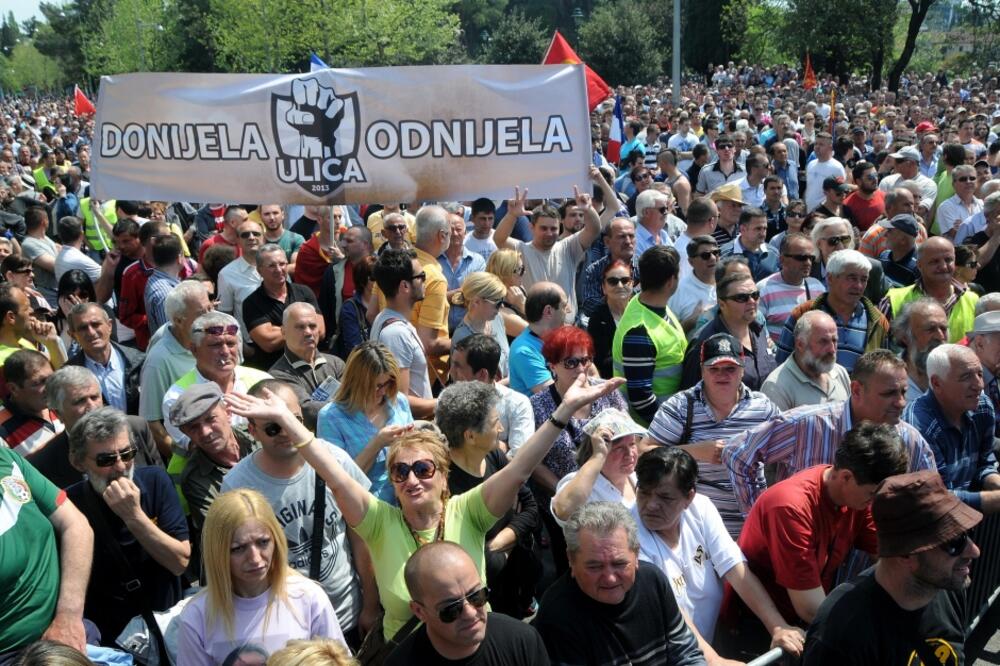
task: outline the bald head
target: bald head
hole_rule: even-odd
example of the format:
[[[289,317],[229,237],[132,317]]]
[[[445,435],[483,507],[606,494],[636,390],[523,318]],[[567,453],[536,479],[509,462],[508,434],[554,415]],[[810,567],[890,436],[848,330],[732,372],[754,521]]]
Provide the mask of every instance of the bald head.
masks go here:
[[[454,543],[446,541],[437,541],[423,545],[411,555],[405,566],[404,577],[406,585],[412,599],[419,601],[424,597],[424,590],[434,589],[440,577],[449,576],[453,577],[455,573],[470,568],[475,572],[475,564],[463,548]]]

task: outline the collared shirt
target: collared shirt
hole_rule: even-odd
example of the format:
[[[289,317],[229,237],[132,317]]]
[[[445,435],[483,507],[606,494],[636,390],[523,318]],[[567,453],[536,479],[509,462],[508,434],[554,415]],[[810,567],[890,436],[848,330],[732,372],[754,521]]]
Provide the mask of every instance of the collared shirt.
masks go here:
[[[124,360],[116,349],[109,344],[110,350],[109,360],[106,366],[90,358],[87,354],[83,354],[84,366],[93,372],[97,379],[107,405],[126,412],[125,369]]]
[[[801,285],[790,285],[783,280],[781,272],[777,272],[757,282],[757,288],[760,292],[760,299],[758,303],[758,312],[762,314],[767,324],[768,333],[772,342],[777,344],[780,338],[783,327],[792,311],[799,305],[826,292],[826,287],[818,280],[812,277],[806,277]]]
[[[737,181],[745,177],[746,173],[737,160],[734,162],[733,171],[727,175],[720,169],[720,162],[717,161],[702,168],[698,176],[698,180],[696,184],[696,191],[701,194],[708,194],[718,187],[724,184]]]
[[[500,398],[496,407],[499,420],[503,428],[500,438],[508,444],[508,457],[513,458],[517,450],[528,440],[535,429],[533,410],[529,398],[507,386],[495,382],[493,386]]]
[[[775,405],[782,411],[805,405],[813,405],[846,400],[850,398],[850,376],[843,366],[836,363],[827,375],[826,387],[821,386],[818,382],[804,373],[793,355],[776,368],[765,380],[760,391],[768,396]]]
[[[345,367],[344,361],[335,356],[317,352],[313,364],[311,365],[286,348],[275,363],[270,367],[269,373],[275,378],[303,388],[308,398],[300,402],[306,426],[314,429],[319,412],[334,396],[339,388]]]
[[[922,433],[933,451],[939,473],[946,486],[954,492],[957,497],[974,508],[981,509],[982,504],[980,493],[974,490],[980,488],[987,476],[997,473],[997,461],[993,449],[994,441],[995,413],[990,399],[981,392],[976,410],[963,412],[960,429],[947,420],[932,389],[905,407],[902,418]]]
[[[763,180],[754,187],[745,177],[738,181],[741,191],[743,200],[745,206],[750,206],[759,208],[763,206],[765,195]]]
[[[741,244],[741,236],[738,235],[731,243],[727,243],[720,248],[722,257],[733,255],[741,255],[746,258],[755,282],[762,280],[778,272],[779,268],[777,254],[767,243],[762,243],[757,251],[751,251]]]
[[[636,237],[635,256],[641,256],[643,252],[657,244],[662,245],[670,246],[671,242],[669,233],[665,227],[660,230],[655,239],[652,233],[641,224],[636,223],[635,227],[636,233]]]
[[[790,160],[783,166],[776,162],[772,163],[775,175],[782,179],[788,194],[789,199],[799,199],[798,164]]]
[[[955,305],[968,289],[968,287],[952,277],[952,290],[951,294],[943,303],[938,301],[950,318],[951,313]],[[892,303],[887,294],[879,304],[879,309],[886,318],[891,321],[897,313],[893,313]],[[915,290],[922,296],[926,294],[922,286],[922,279],[918,276],[914,283]]]
[[[924,176],[928,178],[933,179],[937,177],[939,157],[936,151],[928,162],[924,160],[926,159],[922,156],[918,163],[919,167],[919,172]]]
[[[243,258],[233,261],[224,267],[219,273],[217,283],[217,296],[219,300],[219,310],[234,316],[238,321],[242,322],[242,301],[262,284],[262,279],[256,268],[255,264],[249,263]],[[242,326],[245,339],[248,339],[246,327]]]
[[[479,253],[473,252],[463,246],[457,268],[453,268],[447,254],[443,253],[438,257],[438,261],[447,283],[448,291],[460,289],[464,281],[471,273],[485,270],[485,260]],[[448,319],[449,330],[453,331],[463,319],[467,308],[450,304]]]
[[[219,493],[225,474],[232,468],[220,464],[213,460],[199,448],[196,448],[189,457],[180,478],[180,486],[189,507],[192,523],[197,531],[201,531],[207,511]],[[261,447],[243,428],[233,428],[233,434],[239,446],[239,457],[241,460]]]
[[[800,471],[816,465],[834,463],[836,450],[845,435],[854,425],[849,401],[801,407],[787,411],[751,430],[738,434],[727,442],[722,453],[723,463],[728,467],[737,497],[745,514],[767,486],[758,472],[759,466],[776,464],[774,481],[780,481]],[[934,454],[923,436],[910,424],[901,421],[895,426],[909,455],[908,471],[937,470]]]
[[[27,456],[43,448],[57,435],[65,429],[62,423],[53,410],[45,410],[46,419],[23,413],[9,397],[0,407],[0,445],[10,448],[23,456]]]
[[[919,274],[915,257],[915,248],[899,260],[893,259],[891,250],[887,250],[881,253],[878,258],[882,266],[884,275],[893,287],[912,285],[918,279]]]
[[[424,283],[425,298],[414,305],[412,312],[411,322],[416,326],[424,326],[441,332],[444,336],[448,336],[449,306],[447,299],[448,284],[441,267],[436,258],[419,248],[414,247],[416,257],[421,264],[426,276]]]
[[[158,269],[154,269],[147,282],[144,293],[144,298],[147,320],[147,327],[150,332],[155,331],[168,320],[165,310],[165,301],[170,292],[180,283],[180,278],[168,274]]]
[[[767,234],[768,242],[772,244],[776,251],[780,248],[780,244],[771,242],[777,235],[787,230],[787,225],[786,218],[787,210],[785,206],[781,205],[775,210],[773,210],[765,204],[761,206],[765,213],[767,220]]]
[[[972,200],[968,206],[962,201],[957,193],[940,203],[936,212],[934,222],[938,229],[939,233],[944,234],[958,229],[961,224],[978,213],[983,212],[983,201],[973,196]]]
[[[139,414],[147,421],[157,421],[164,420],[162,409],[163,398],[166,392],[175,381],[195,367],[195,359],[189,350],[181,346],[172,332],[171,324],[162,328],[162,333],[152,339],[140,375],[140,401]]]

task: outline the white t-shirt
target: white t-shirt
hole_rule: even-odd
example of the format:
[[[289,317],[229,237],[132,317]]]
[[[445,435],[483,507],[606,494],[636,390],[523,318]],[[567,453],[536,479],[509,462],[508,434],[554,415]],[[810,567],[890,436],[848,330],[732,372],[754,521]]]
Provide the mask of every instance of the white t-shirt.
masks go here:
[[[471,232],[466,235],[464,242],[465,248],[482,256],[484,260],[488,260],[492,253],[498,249],[493,239],[494,232],[492,229],[486,239],[477,239]]]
[[[638,526],[640,548],[639,559],[652,563],[666,574],[680,608],[685,611],[703,636],[713,636],[723,597],[724,588],[722,578],[729,570],[746,559],[736,543],[728,533],[717,509],[707,497],[697,493],[690,506],[684,510],[681,518],[679,543],[676,549],[672,549],[657,535],[643,525],[636,506],[631,510]]]
[[[717,302],[716,286],[704,283],[697,278],[693,272],[680,280],[677,290],[668,302],[669,309],[682,321],[692,315],[699,303],[709,306],[715,306]]]
[[[540,251],[531,244],[512,238],[507,241],[523,256],[525,271],[523,283],[525,291],[535,283],[545,281],[556,283],[564,289],[569,300],[570,313],[566,318],[567,323],[575,320],[577,307],[576,286],[576,268],[587,254],[579,241],[579,231],[571,236],[557,241],[549,251]]]
[[[101,267],[92,259],[77,248],[64,244],[55,259],[54,271],[56,282],[60,280],[64,274],[71,270],[76,269],[80,270],[87,274],[90,279],[95,285],[101,276]]]
[[[372,324],[370,339],[384,344],[395,356],[400,369],[409,370],[409,395],[420,398],[429,399],[433,398],[424,348],[415,328],[406,317],[387,307],[378,314]],[[389,322],[390,318],[398,321]]]
[[[599,473],[586,503],[601,502],[610,502],[619,503],[630,510],[635,505],[634,499],[629,500],[603,475]],[[550,502],[550,509],[553,517],[558,524],[564,527],[566,522],[557,517],[555,511],[555,498],[569,483],[578,474],[578,470],[567,474],[558,482],[555,494]],[[634,490],[637,484],[637,479],[634,471],[629,478],[629,482]]]
[[[879,185],[879,189],[887,193],[893,191],[901,182],[912,182],[917,184],[920,190],[920,200],[916,202],[918,206],[922,206],[929,210],[932,208],[936,199],[938,189],[936,183],[931,179],[918,172],[914,178],[910,179],[902,179],[901,174],[893,174],[883,179]]]
[[[983,211],[983,200],[973,197],[971,208],[966,207],[957,194],[956,194],[943,201],[938,207],[935,218],[938,229],[941,234],[947,233],[953,229],[957,230],[964,221]]]
[[[846,173],[842,164],[832,157],[823,163],[817,159],[807,164],[806,171],[806,183],[805,202],[809,212],[820,206],[825,198],[823,187],[823,181],[827,178],[846,178]]]

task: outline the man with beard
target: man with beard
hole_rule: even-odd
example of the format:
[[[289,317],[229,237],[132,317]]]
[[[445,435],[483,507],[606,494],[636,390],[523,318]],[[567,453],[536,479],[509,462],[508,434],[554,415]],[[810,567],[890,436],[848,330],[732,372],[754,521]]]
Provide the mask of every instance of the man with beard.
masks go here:
[[[280,246],[285,253],[288,264],[288,274],[293,275],[295,271],[295,262],[300,248],[306,240],[300,235],[284,227],[285,213],[280,204],[262,204],[259,209],[259,214],[265,228],[262,244],[274,243]]]
[[[860,231],[865,232],[881,216],[885,214],[885,193],[878,188],[878,174],[875,165],[867,161],[861,161],[856,164],[852,171],[853,180],[858,189],[851,193],[844,201],[844,206],[851,212],[853,220]]]
[[[925,297],[907,304],[892,324],[893,339],[903,347],[902,357],[906,363],[908,382],[906,397],[907,404],[911,403],[921,396],[929,387],[926,371],[927,357],[934,348],[948,341],[948,320],[944,310],[936,300]]]
[[[820,310],[812,310],[804,314],[796,323],[794,330],[794,350],[791,356],[767,377],[761,387],[761,391],[782,411],[803,405],[810,405],[845,400],[850,397],[850,378],[847,370],[836,362],[838,335],[836,323],[830,315]]]
[[[69,440],[69,456],[74,467],[86,475],[86,479],[69,487],[66,494],[84,514],[95,533],[93,565],[83,614],[99,627],[104,645],[111,647],[127,623],[146,609],[165,611],[181,599],[181,575],[187,567],[191,552],[186,520],[167,473],[159,466],[135,467],[137,449],[130,436],[130,426],[125,413],[110,407],[101,407],[84,415],[73,427]],[[122,568],[123,557],[130,567]]]

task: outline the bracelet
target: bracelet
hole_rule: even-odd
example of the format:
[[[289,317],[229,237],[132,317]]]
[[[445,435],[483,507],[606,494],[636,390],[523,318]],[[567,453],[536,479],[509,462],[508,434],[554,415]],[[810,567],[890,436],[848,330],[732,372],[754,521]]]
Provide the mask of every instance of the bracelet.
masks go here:
[[[559,420],[555,418],[554,414],[549,416],[548,421],[550,423],[559,429],[564,430],[568,424]]]
[[[297,450],[305,447],[312,443],[316,438],[311,436],[310,438],[299,443],[293,444],[292,447]]]

